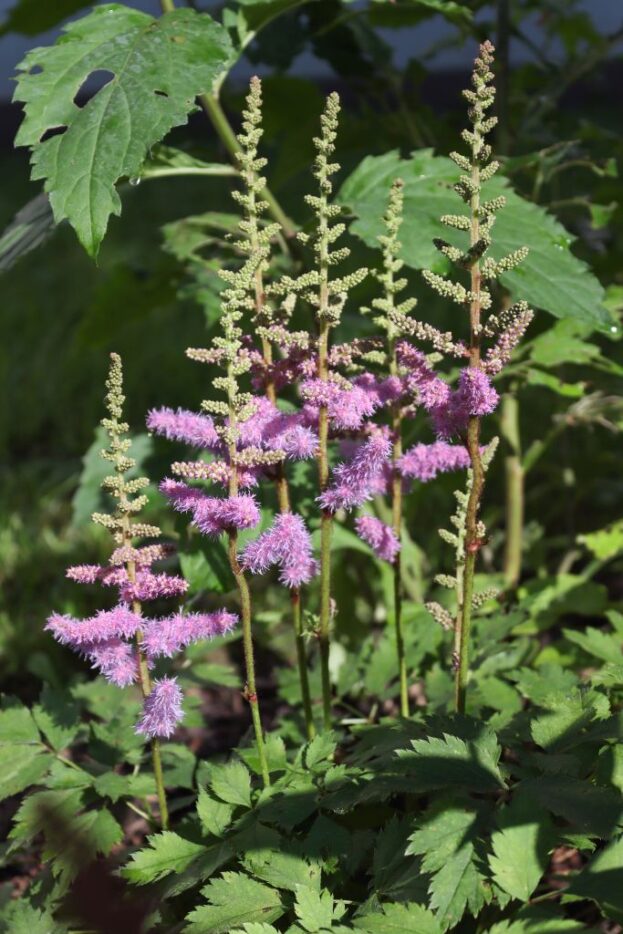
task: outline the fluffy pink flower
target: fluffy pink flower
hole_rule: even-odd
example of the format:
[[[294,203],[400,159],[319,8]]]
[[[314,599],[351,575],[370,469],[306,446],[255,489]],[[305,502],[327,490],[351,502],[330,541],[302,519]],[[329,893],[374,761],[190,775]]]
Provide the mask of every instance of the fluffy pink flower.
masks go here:
[[[276,564],[281,568],[280,581],[288,587],[297,587],[311,579],[317,571],[317,562],[313,559],[311,539],[301,517],[290,512],[277,515],[271,527],[246,546],[241,558],[243,566],[253,573],[261,573]]]
[[[141,626],[143,619],[137,614],[133,613],[127,605],[120,604],[111,610],[101,611],[94,616],[83,620],[78,620],[66,615],[51,614],[44,629],[51,631],[59,643],[79,647],[105,641],[118,637],[131,638]]]
[[[78,565],[67,568],[66,573],[67,577],[79,583],[90,584],[94,583],[100,580],[106,569],[103,568],[99,565]]]
[[[205,497],[195,508],[193,512],[193,522],[203,534],[215,536],[227,530],[252,528],[259,523],[261,517],[257,503],[253,497],[247,494],[242,494],[224,499],[212,497]]]
[[[318,417],[318,411],[321,406],[326,406],[330,423],[333,428],[340,430],[355,430],[360,428],[366,418],[372,415],[381,402],[375,385],[373,391],[369,386],[352,384],[348,389],[340,383],[331,380],[325,381],[316,378],[308,380],[301,384],[301,395],[306,402],[305,411],[306,417],[315,424]]]
[[[333,469],[331,486],[317,499],[322,508],[334,512],[340,508],[349,509],[361,505],[373,495],[379,484],[379,478],[390,456],[391,444],[386,430],[376,429],[365,442],[359,446],[350,460],[337,466]]]
[[[483,370],[475,368],[469,368],[461,371],[459,378],[459,385],[456,391],[452,392],[446,402],[430,408],[434,429],[441,438],[448,438],[461,434],[465,431],[470,416],[484,416],[494,411],[499,400],[498,394],[491,384],[488,376]]]
[[[393,563],[400,549],[400,543],[393,529],[376,517],[365,515],[358,518],[355,523],[358,536],[369,545],[377,556],[383,560]]]
[[[136,581],[132,582],[126,577],[120,589],[120,594],[123,600],[129,602],[133,600],[146,601],[169,597],[183,595],[188,589],[187,581],[176,575],[171,575],[164,573],[155,574],[150,571],[138,569],[136,573]]]
[[[260,512],[256,501],[251,495],[241,494],[234,497],[222,498],[208,496],[201,491],[179,481],[167,479],[160,484],[160,489],[170,500],[175,509],[181,512],[192,512],[193,522],[203,534],[214,536],[230,529],[242,529],[254,527],[260,520]]]
[[[464,445],[452,445],[444,441],[438,441],[431,444],[417,444],[402,455],[397,464],[398,470],[404,478],[414,478],[426,483],[440,473],[469,467],[470,461],[469,453]]]
[[[152,431],[171,440],[182,441],[196,447],[210,449],[217,449],[222,445],[213,421],[210,416],[178,408],[176,412],[170,408],[164,407],[157,410],[150,410],[147,419],[147,427]]]
[[[161,656],[171,657],[186,646],[196,641],[213,638],[226,634],[237,624],[238,617],[234,614],[222,610],[211,613],[177,614],[162,619],[150,621],[145,629],[142,644],[150,659]]]
[[[107,640],[83,645],[81,651],[109,682],[120,687],[125,687],[134,683],[138,674],[138,662],[135,647],[119,638],[112,638]]]
[[[407,389],[427,411],[446,405],[450,397],[451,391],[446,382],[436,375],[424,354],[419,351],[406,341],[401,341],[397,347],[397,355],[400,365],[406,370],[405,383]]]
[[[144,700],[143,714],[136,727],[136,732],[150,738],[161,737],[166,738],[170,737],[183,717],[182,706],[182,692],[175,678],[165,677],[154,682],[151,693]]]

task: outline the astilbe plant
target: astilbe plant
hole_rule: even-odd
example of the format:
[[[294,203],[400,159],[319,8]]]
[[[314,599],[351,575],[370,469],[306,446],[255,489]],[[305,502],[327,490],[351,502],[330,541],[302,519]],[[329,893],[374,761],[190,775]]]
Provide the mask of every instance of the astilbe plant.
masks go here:
[[[443,581],[456,589],[457,609],[455,623],[456,708],[464,712],[469,674],[469,645],[472,610],[482,604],[482,595],[474,594],[474,579],[477,557],[486,537],[485,527],[479,515],[488,464],[493,453],[490,445],[484,454],[481,442],[481,418],[496,409],[498,396],[489,379],[503,369],[534,315],[525,302],[518,302],[496,314],[492,313],[492,283],[503,273],[517,267],[529,252],[523,247],[497,261],[488,256],[496,214],[506,204],[503,196],[487,200],[483,196],[483,187],[499,168],[499,163],[491,159],[491,148],[485,138],[497,122],[495,116],[486,116],[495,99],[492,67],[494,48],[488,41],[481,45],[472,76],[472,88],[463,92],[469,106],[470,129],[463,130],[462,137],[468,148],[468,155],[452,152],[451,157],[463,173],[454,188],[468,207],[468,214],[446,215],[440,219],[448,228],[469,234],[468,248],[460,248],[443,239],[435,240],[436,248],[468,278],[466,285],[426,270],[423,277],[441,296],[468,310],[469,338],[464,352],[470,364],[459,374],[459,386],[431,411],[436,430],[443,437],[464,437],[470,461],[467,494],[459,497],[459,510],[454,520],[459,535],[447,532],[443,534],[457,549],[457,575]],[[450,336],[450,346],[461,346]],[[446,619],[436,607],[437,618]]]
[[[90,618],[79,620],[67,615],[51,614],[46,627],[59,642],[79,652],[111,683],[122,688],[139,684],[143,697],[143,711],[135,730],[150,740],[162,827],[167,827],[168,815],[160,752],[160,739],[171,737],[182,717],[182,692],[175,677],[166,676],[153,681],[150,672],[160,658],[171,658],[193,642],[225,634],[235,626],[238,617],[226,611],[187,614],[179,611],[164,617],[150,618],[143,615],[143,603],[184,595],[188,583],[180,576],[153,571],[153,564],[167,556],[168,549],[161,544],[140,544],[140,540],[160,537],[160,529],[137,518],[148,501],[143,491],[149,484],[147,477],[131,477],[137,462],[128,453],[131,447],[128,424],[123,420],[123,375],[121,358],[112,353],[105,400],[108,414],[101,423],[108,437],[108,447],[102,451],[102,457],[112,465],[113,471],[101,483],[116,505],[111,513],[94,513],[93,521],[111,532],[115,545],[108,566],[89,564],[70,567],[66,576],[80,584],[96,584],[117,591],[118,601],[112,609],[101,610]]]

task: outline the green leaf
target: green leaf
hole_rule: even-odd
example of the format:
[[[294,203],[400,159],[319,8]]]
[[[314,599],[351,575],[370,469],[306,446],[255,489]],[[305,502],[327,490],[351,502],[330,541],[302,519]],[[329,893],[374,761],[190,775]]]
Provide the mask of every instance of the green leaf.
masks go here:
[[[232,806],[215,798],[207,792],[204,788],[200,788],[196,807],[198,816],[204,830],[209,834],[220,838],[231,822],[233,810]]]
[[[582,327],[576,320],[565,320],[557,322],[533,340],[530,345],[530,356],[533,362],[544,367],[553,367],[567,363],[578,365],[588,363],[601,354],[598,346],[587,341],[586,336],[587,327]]]
[[[439,804],[429,815],[425,814],[421,825],[411,836],[407,853],[422,855],[422,871],[432,874],[429,886],[431,908],[436,910],[436,917],[443,930],[456,924],[462,917],[466,909],[476,916],[486,902],[486,892],[483,878],[477,868],[477,856],[475,847],[480,821],[480,814],[466,808],[464,802]]]
[[[108,797],[111,801],[115,802],[123,797],[132,795],[132,776],[119,774],[114,772],[106,772],[96,778],[93,784],[95,791],[103,797]]]
[[[442,737],[430,737],[426,739],[412,741],[413,750],[397,750],[403,766],[407,768],[412,777],[414,790],[425,790],[449,786],[470,787],[478,789],[495,789],[504,785],[498,764],[501,751],[494,733],[483,726],[480,736],[473,740],[466,740],[444,733]]]
[[[250,922],[271,922],[282,916],[284,909],[278,891],[251,878],[243,873],[225,872],[221,877],[211,880],[201,892],[211,904],[198,907],[187,916],[188,923],[183,930],[189,934],[228,934],[235,926]]]
[[[233,760],[227,764],[211,766],[209,784],[216,796],[226,803],[234,805],[251,806],[251,780],[249,772],[243,763],[238,760]]]
[[[418,872],[414,859],[406,851],[412,822],[406,819],[401,820],[395,816],[380,830],[375,843],[372,868],[373,876],[372,885],[374,890],[380,897],[395,901],[426,901],[426,883],[422,874]]]
[[[353,920],[354,928],[367,934],[441,934],[441,928],[434,914],[420,904],[412,903],[408,904],[386,904],[382,906],[382,912],[361,915]]]
[[[205,847],[185,839],[170,830],[148,837],[149,846],[132,854],[131,861],[121,872],[124,877],[135,884],[142,885],[159,880],[172,872],[181,873],[199,856],[205,852]]]
[[[600,851],[573,881],[567,890],[566,894],[589,899],[597,903],[604,914],[611,920],[623,922],[623,837],[619,837],[608,844],[604,849]]]
[[[602,306],[604,290],[585,265],[570,252],[572,237],[554,218],[540,207],[519,197],[503,177],[496,177],[484,187],[486,198],[504,194],[508,205],[499,213],[494,230],[491,255],[495,260],[524,245],[530,245],[530,254],[521,266],[501,277],[501,281],[514,298],[520,298],[561,318],[571,317],[599,324],[609,320]],[[420,150],[404,161],[395,151],[376,157],[366,157],[344,183],[338,196],[341,203],[348,206],[358,218],[349,229],[370,247],[378,248],[377,236],[383,232],[382,220],[391,183],[399,176],[405,183],[405,218],[401,231],[402,257],[407,264],[418,269],[439,266],[439,255],[432,243],[433,238],[441,236],[454,242],[455,238],[439,221],[440,215],[457,213],[462,205],[450,187],[458,180],[459,171],[451,160],[433,155],[432,150]]]
[[[561,750],[573,745],[585,729],[592,721],[606,719],[610,711],[609,703],[605,695],[595,690],[577,689],[567,693],[562,692],[551,695],[543,699],[542,706],[547,707],[547,712],[534,719],[531,724],[532,737],[543,749]]]
[[[500,921],[487,930],[487,934],[597,934],[597,929],[587,928],[583,922],[569,918],[563,917],[559,910],[540,905],[521,908],[512,918]]]
[[[38,783],[43,777],[54,760],[52,756],[39,747],[28,745],[4,745],[0,757],[0,800],[20,792],[29,786]]]
[[[510,805],[503,809],[498,817],[498,829],[492,834],[491,841],[493,853],[489,858],[489,863],[494,880],[501,889],[513,897],[527,901],[538,884],[547,866],[548,853],[556,838],[553,825],[546,811],[540,808],[524,794],[518,793],[513,798]]]
[[[172,127],[185,123],[197,95],[210,90],[214,80],[231,58],[232,48],[226,30],[208,16],[186,8],[155,18],[119,4],[107,4],[65,27],[63,36],[50,48],[34,48],[21,63],[15,99],[25,104],[25,117],[15,142],[32,148],[33,179],[44,179],[56,220],[69,219],[86,251],[96,256],[111,214],[120,214],[121,205],[115,186],[120,177],[137,177],[150,147],[159,142]],[[73,101],[88,76],[103,71],[113,76],[81,108]],[[42,139],[48,131],[61,127],[65,132]]]
[[[336,902],[330,892],[326,890],[320,891],[302,885],[297,891],[294,909],[301,926],[310,934],[332,930],[333,920],[337,921],[342,917],[346,910],[343,902]]]
[[[620,662],[622,646],[620,636],[613,635],[593,627],[588,627],[582,631],[563,629],[563,633],[566,639],[576,644],[586,652],[606,662],[616,664]]]
[[[79,707],[69,694],[63,691],[53,689],[46,685],[42,691],[39,704],[33,710],[34,719],[52,747],[57,751],[67,748],[76,736],[80,727]]]
[[[337,744],[335,735],[330,731],[320,733],[304,746],[300,755],[305,768],[313,770],[322,767],[326,768],[332,764],[332,760]]]
[[[578,542],[588,548],[598,560],[608,560],[620,553],[623,549],[623,520],[618,520],[604,528],[594,532],[578,536]]]
[[[38,727],[30,711],[24,706],[19,703],[9,702],[11,705],[0,711],[0,747],[8,745],[41,743],[41,739]]]
[[[273,925],[262,922],[249,922],[231,932],[231,934],[280,934]]]
[[[242,862],[249,873],[274,887],[295,892],[302,886],[308,886],[318,890],[320,885],[320,867],[315,863],[310,863],[297,854],[285,848],[268,848],[249,851]]]
[[[5,920],[11,925],[4,929],[11,934],[60,934],[66,932],[66,928],[62,927],[55,922],[50,912],[46,909],[40,910],[22,900],[9,905],[7,911],[2,913],[0,921]]]
[[[524,784],[526,793],[557,817],[561,817],[568,821],[572,828],[581,832],[607,838],[621,825],[623,818],[623,801],[619,792],[612,787],[592,785],[589,781],[558,775],[545,775]]]

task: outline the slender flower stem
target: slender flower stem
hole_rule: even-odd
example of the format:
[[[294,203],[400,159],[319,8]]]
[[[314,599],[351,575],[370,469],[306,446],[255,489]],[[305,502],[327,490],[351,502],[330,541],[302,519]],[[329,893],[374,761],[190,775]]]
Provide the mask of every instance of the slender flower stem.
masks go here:
[[[465,712],[467,686],[469,675],[469,657],[475,563],[480,546],[478,531],[478,513],[483,491],[485,474],[480,449],[480,417],[471,415],[468,420],[467,435],[467,446],[470,457],[472,474],[467,505],[465,524],[465,562],[463,570],[462,600],[457,621],[456,646],[458,655],[455,685],[455,700],[457,712]],[[470,333],[469,342],[469,368],[479,368],[481,355],[481,270],[478,254],[471,262],[470,275],[471,298],[469,310]],[[471,177],[472,193],[470,201],[470,247],[474,248],[480,239],[480,157],[483,140],[479,125],[474,122],[471,149]]]
[[[330,648],[331,602],[331,557],[332,513],[325,509],[321,513],[320,576],[320,621],[319,638],[324,728],[328,730],[331,726],[331,686],[329,662]],[[329,476],[328,446],[328,431],[329,425],[327,408],[324,404],[319,411],[319,443],[318,468],[320,493],[324,492],[327,488]],[[321,319],[318,347],[318,374],[321,381],[328,381],[328,323]],[[328,277],[328,266],[324,271],[324,276]]]
[[[199,101],[225,148],[237,167],[237,156],[241,151],[239,142],[215,94],[205,93],[199,96]],[[296,229],[293,223],[270,190],[267,187],[264,191],[263,196],[269,206],[269,211],[276,222],[280,224],[286,239],[289,251],[292,252],[296,247]],[[175,11],[175,0],[160,0],[161,9],[164,14]]]
[[[267,760],[256,684],[254,654],[251,619],[251,601],[248,583],[238,561],[237,552],[237,531],[229,531],[228,536],[228,552],[231,569],[237,584],[240,598],[244,656],[246,673],[246,685],[245,696],[250,706],[262,779],[265,787],[270,786],[270,780]]]
[[[245,696],[250,706],[262,779],[265,787],[269,786],[270,782],[256,682],[252,626],[251,598],[248,583],[238,560],[238,532],[232,528],[228,533],[228,554],[230,566],[236,582],[240,600],[244,656],[246,676]],[[229,497],[238,496],[238,471],[236,467],[236,444],[233,440],[229,445],[229,456],[231,467],[229,486]],[[228,370],[229,426],[231,434],[235,435],[237,419],[232,394],[234,379],[233,368],[230,362]]]
[[[393,574],[394,620],[400,691],[400,710],[403,717],[409,717],[409,704],[407,672],[402,621],[402,592],[401,553],[399,550],[394,559]],[[402,477],[396,466],[402,454],[402,414],[399,400],[391,408],[391,421],[393,438],[392,445],[392,470],[391,493],[392,528],[397,539],[402,545]],[[395,340],[390,339],[390,375],[398,376],[398,365],[396,355]]]
[[[511,588],[516,587],[521,573],[524,506],[524,471],[521,459],[521,448],[519,422],[519,404],[515,395],[510,393],[503,396],[501,406],[501,433],[509,445],[510,452],[505,459],[506,499],[506,538],[504,560],[504,575],[506,586]]]

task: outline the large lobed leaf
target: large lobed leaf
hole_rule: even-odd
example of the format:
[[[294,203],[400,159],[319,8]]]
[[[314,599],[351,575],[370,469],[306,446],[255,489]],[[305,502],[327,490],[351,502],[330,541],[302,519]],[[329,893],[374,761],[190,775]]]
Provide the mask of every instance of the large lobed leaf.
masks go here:
[[[531,249],[528,258],[516,269],[501,276],[501,281],[515,299],[521,299],[560,318],[571,317],[599,324],[609,320],[602,306],[604,293],[600,284],[584,264],[571,253],[572,236],[543,208],[523,199],[513,191],[505,178],[498,176],[485,186],[485,196],[489,198],[504,194],[508,204],[499,214],[494,228],[491,255],[496,260],[526,244]],[[378,248],[378,235],[383,233],[382,217],[385,211],[390,187],[394,179],[403,178],[405,199],[404,222],[401,229],[402,257],[409,266],[418,269],[439,265],[440,256],[433,244],[433,238],[441,236],[462,246],[461,235],[442,226],[439,219],[442,215],[461,213],[462,203],[451,187],[458,179],[459,171],[450,159],[433,155],[432,150],[419,150],[408,159],[401,159],[397,151],[365,158],[344,183],[339,194],[339,200],[353,211],[357,218],[349,229],[369,246]]]
[[[68,218],[85,248],[94,257],[104,236],[110,215],[120,213],[121,205],[115,186],[119,178],[137,176],[151,146],[159,142],[171,128],[185,122],[198,94],[209,91],[215,79],[230,59],[233,50],[226,30],[208,16],[186,8],[155,18],[119,4],[107,4],[68,26],[53,47],[33,49],[22,61],[15,99],[25,104],[25,117],[16,139],[17,144],[32,147],[33,179],[44,179],[56,221]],[[81,107],[74,101],[88,77],[104,70],[111,79]],[[63,131],[44,139],[52,129]]]

